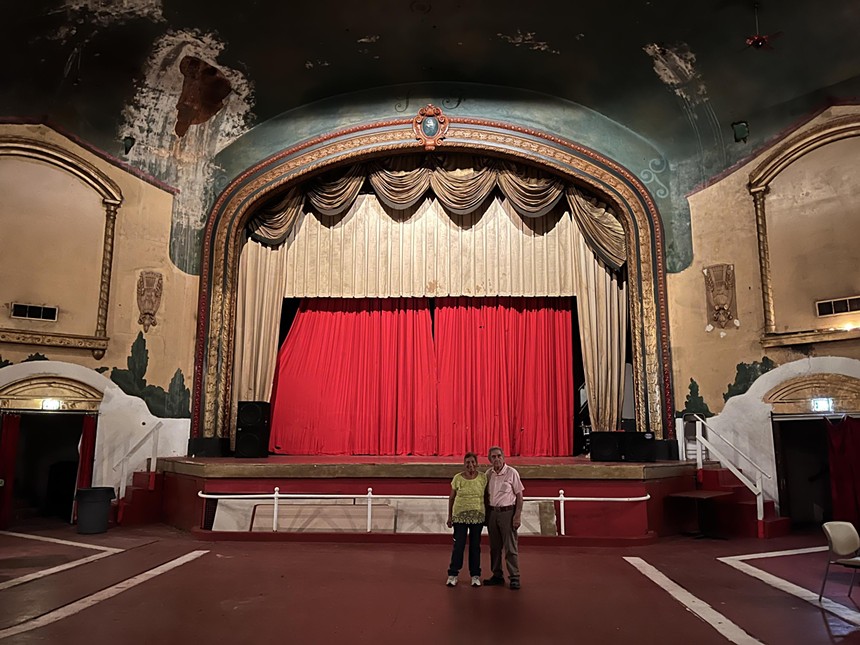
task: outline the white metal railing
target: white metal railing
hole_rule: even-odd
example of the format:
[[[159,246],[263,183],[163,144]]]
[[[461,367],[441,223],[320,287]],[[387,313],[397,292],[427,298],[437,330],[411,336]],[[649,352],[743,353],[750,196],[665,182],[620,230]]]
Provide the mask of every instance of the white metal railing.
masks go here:
[[[147,472],[154,468],[157,461],[160,428],[164,425],[162,421],[158,421],[144,436],[139,439],[123,458],[118,461],[113,467],[114,472],[120,467],[120,482],[118,499],[123,499],[125,494],[128,463],[133,455],[143,446],[150,437],[153,437],[151,453],[151,458],[147,466]]]
[[[696,421],[696,453],[697,469],[702,470],[703,466],[703,447],[715,456],[721,464],[728,468],[756,497],[757,518],[760,522],[764,517],[764,495],[762,483],[762,478],[771,479],[771,476],[767,473],[745,453],[730,441],[724,437],[705,421],[701,416],[694,413],[693,417]],[[707,427],[712,434],[730,447],[748,463],[756,472],[754,481],[745,474],[712,443],[704,437],[702,427]]]
[[[366,500],[367,510],[366,533],[372,532],[372,511],[374,499],[395,499],[446,500],[450,497],[446,495],[374,495],[371,487],[367,487],[367,493],[363,495],[335,494],[281,494],[279,487],[275,487],[273,494],[209,494],[199,491],[198,497],[206,499],[246,499],[273,500],[272,532],[278,532],[278,517],[279,499],[341,499]],[[650,493],[636,497],[566,497],[563,490],[559,490],[559,495],[555,497],[523,497],[524,501],[550,501],[559,503],[558,517],[559,521],[559,535],[565,536],[565,502],[643,502],[651,499]]]

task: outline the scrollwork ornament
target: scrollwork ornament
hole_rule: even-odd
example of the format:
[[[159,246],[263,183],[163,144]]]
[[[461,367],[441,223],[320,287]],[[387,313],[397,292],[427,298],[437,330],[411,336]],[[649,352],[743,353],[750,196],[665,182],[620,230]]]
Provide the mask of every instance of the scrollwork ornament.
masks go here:
[[[425,150],[430,151],[434,150],[441,142],[447,134],[449,126],[448,118],[444,114],[441,108],[430,104],[420,109],[412,123],[412,128],[415,135],[419,142],[424,146]]]

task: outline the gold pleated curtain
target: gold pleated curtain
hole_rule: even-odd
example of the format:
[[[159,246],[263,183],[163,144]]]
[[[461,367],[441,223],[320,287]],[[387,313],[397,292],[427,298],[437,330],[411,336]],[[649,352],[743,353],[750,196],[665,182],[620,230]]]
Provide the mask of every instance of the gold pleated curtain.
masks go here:
[[[332,297],[479,295],[577,296],[583,356],[592,423],[596,431],[618,429],[623,394],[627,312],[626,289],[617,272],[626,262],[625,234],[620,223],[606,206],[538,169],[498,159],[453,154],[397,156],[336,169],[296,187],[256,211],[248,225],[250,240],[240,260],[233,399],[237,400],[269,400],[283,296]],[[358,212],[364,218],[387,218],[392,224],[352,231],[363,238],[343,244],[344,231]],[[301,228],[314,224],[314,217],[323,233],[319,248],[308,248],[299,266],[295,257],[303,254]],[[375,285],[359,288],[355,267],[338,279],[332,267],[348,265],[376,272]],[[287,277],[301,267],[317,281],[286,294]],[[425,226],[423,235],[402,236],[402,226]],[[375,194],[359,196],[367,183]],[[409,280],[400,280],[400,273],[410,273]]]

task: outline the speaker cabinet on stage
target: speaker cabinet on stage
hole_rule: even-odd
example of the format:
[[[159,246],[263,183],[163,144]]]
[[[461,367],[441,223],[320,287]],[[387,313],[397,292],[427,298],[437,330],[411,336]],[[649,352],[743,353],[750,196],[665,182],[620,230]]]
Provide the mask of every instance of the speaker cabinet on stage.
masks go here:
[[[619,433],[622,437],[622,452],[624,461],[633,462],[656,462],[657,452],[654,433],[650,432],[623,432]]]
[[[592,461],[609,462],[613,462],[622,461],[623,457],[621,442],[621,437],[627,434],[620,432],[591,432],[589,436],[590,446],[590,457]]]
[[[268,449],[270,430],[270,403],[263,401],[239,401],[237,411],[237,425],[234,456],[238,458],[259,458],[268,457]]]

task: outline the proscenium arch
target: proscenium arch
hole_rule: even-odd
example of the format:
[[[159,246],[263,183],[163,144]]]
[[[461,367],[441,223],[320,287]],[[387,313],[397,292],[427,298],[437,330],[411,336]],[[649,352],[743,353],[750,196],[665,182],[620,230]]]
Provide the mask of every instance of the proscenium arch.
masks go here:
[[[90,349],[97,360],[103,358],[108,345],[107,328],[114,243],[117,212],[123,201],[123,195],[118,185],[102,171],[81,157],[61,147],[35,139],[16,136],[0,136],[0,157],[9,156],[36,160],[57,168],[74,176],[99,194],[105,211],[105,221],[96,326],[93,336],[77,336],[37,332],[25,332],[9,329],[0,329],[0,340],[7,342]]]
[[[460,152],[518,159],[547,169],[575,183],[586,186],[614,208],[625,229],[628,252],[628,278],[637,430],[653,430],[658,438],[674,438],[673,403],[665,279],[665,255],[661,220],[652,197],[635,175],[621,165],[589,149],[559,137],[502,122],[449,116],[449,130],[436,152]],[[232,386],[236,299],[239,258],[246,223],[257,205],[270,196],[331,167],[391,153],[398,154],[425,150],[412,131],[412,118],[371,123],[337,131],[301,143],[280,152],[247,169],[227,186],[211,209],[204,231],[192,411],[192,436],[229,437],[228,414]]]

